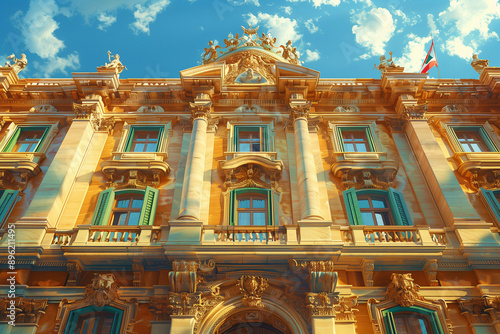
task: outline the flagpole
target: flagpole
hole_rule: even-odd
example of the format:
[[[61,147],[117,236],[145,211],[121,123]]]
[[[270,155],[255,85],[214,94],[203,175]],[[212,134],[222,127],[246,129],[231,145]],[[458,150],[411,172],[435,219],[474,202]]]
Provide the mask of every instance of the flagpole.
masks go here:
[[[440,80],[441,78],[439,67],[437,59],[437,51],[436,53],[435,46],[433,44],[433,36],[431,32],[431,36],[432,46],[434,49],[434,51],[436,59],[436,66],[438,70],[438,73]]]

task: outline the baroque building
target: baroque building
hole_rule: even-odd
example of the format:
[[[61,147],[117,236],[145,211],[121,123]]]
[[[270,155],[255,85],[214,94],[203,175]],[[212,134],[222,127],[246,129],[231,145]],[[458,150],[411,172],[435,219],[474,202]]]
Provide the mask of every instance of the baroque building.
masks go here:
[[[120,79],[123,66],[117,54],[95,72],[75,73],[68,79],[19,79],[18,74],[27,64],[26,56],[0,68],[0,281],[0,333],[156,333],[189,334],[277,333],[282,334],[325,333],[500,333],[500,100],[500,68],[478,65],[479,79],[429,79],[427,74],[409,73],[383,57],[379,66],[381,79],[325,79],[317,71],[302,66],[291,42],[277,48],[271,36],[258,37],[258,28],[248,27],[241,36],[228,36],[223,47],[208,43],[202,65],[180,71],[180,78]]]

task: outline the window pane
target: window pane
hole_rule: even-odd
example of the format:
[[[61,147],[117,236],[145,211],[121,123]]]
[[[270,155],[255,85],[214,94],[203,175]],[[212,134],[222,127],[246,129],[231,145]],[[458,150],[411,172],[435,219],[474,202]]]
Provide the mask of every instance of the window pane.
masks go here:
[[[250,144],[248,143],[240,143],[239,146],[239,150],[237,151],[242,152],[250,152]]]
[[[373,216],[371,212],[361,212],[361,214],[362,220],[364,225],[368,225],[371,226],[375,225],[373,220]]]
[[[373,208],[387,208],[387,206],[384,200],[380,198],[372,198],[372,202]]]
[[[238,225],[247,226],[251,225],[250,224],[250,213],[248,212],[239,212],[238,215]]]
[[[385,218],[383,213],[375,213],[375,215],[376,221],[378,226],[389,225],[388,222],[386,222],[384,218]]]
[[[370,208],[369,201],[368,199],[362,199],[358,198],[358,204],[360,208]]]
[[[262,212],[254,212],[253,215],[253,225],[258,226],[265,226],[266,224],[266,213]]]
[[[112,225],[125,225],[126,218],[127,214],[123,212],[114,212],[113,218]]]
[[[31,150],[29,149],[31,145],[26,143],[22,143],[24,144],[21,144],[17,150],[17,152],[31,152]],[[34,151],[34,146],[33,149]]]
[[[123,200],[118,200],[116,207],[119,208],[128,208],[129,206],[130,200],[128,199],[121,199]]]
[[[141,143],[137,143],[133,146],[132,151],[135,152],[144,152],[145,146],[145,144]]]
[[[134,198],[132,204],[132,208],[142,208],[143,203],[143,199]]]
[[[263,199],[253,199],[253,208],[265,208],[266,206],[266,201]]]
[[[250,208],[250,199],[248,198],[241,198],[243,199],[238,199],[238,208]]]
[[[362,143],[358,144],[356,144],[356,151],[359,152],[366,152],[368,151],[367,148],[366,144]]]
[[[128,223],[129,226],[134,226],[139,224],[140,212],[130,212]]]
[[[354,145],[349,143],[344,143],[344,151],[347,152],[355,152]]]
[[[252,146],[252,151],[254,152],[258,152],[262,151],[260,149],[260,143],[253,143]]]
[[[146,148],[146,152],[156,152],[157,146],[157,144],[155,143],[149,143]]]

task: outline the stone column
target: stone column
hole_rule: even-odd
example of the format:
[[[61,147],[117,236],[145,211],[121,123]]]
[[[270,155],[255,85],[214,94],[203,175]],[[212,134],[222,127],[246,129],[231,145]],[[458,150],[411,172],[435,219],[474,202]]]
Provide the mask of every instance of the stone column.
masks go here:
[[[10,313],[10,308],[12,308],[11,300],[7,298],[0,298],[0,306],[6,310],[4,316],[8,316],[0,324],[0,332],[7,334],[33,334],[37,331],[39,319],[43,316],[48,305],[47,299],[28,299],[21,297],[15,299],[15,311],[16,315],[14,321],[9,317]],[[13,321],[16,326],[10,326],[9,321]]]
[[[299,96],[299,99],[291,99],[290,106],[294,127],[294,131],[297,181],[299,192],[300,218],[298,222],[300,235],[300,244],[313,243],[319,243],[332,242],[330,226],[331,222],[325,220],[321,213],[321,204],[318,186],[318,180],[317,173],[311,140],[309,136],[308,115],[312,104]]]
[[[69,198],[76,189],[80,192],[78,196],[83,198],[107,137],[107,132],[114,124],[113,117],[103,118],[104,105],[100,96],[93,95],[74,105],[75,117],[62,142],[24,216],[16,224],[16,240],[18,244],[40,244],[44,234],[44,230],[48,227],[58,227]],[[88,174],[83,182],[86,186],[81,187],[77,179],[84,170]],[[76,219],[75,216],[79,209],[74,207],[70,210],[75,211],[71,218]]]
[[[199,244],[201,241],[203,222],[200,220],[204,179],[206,146],[208,122],[211,113],[212,103],[208,94],[200,93],[190,106],[192,115],[191,117],[193,126],[185,168],[178,218],[169,222],[170,229],[168,244]]]

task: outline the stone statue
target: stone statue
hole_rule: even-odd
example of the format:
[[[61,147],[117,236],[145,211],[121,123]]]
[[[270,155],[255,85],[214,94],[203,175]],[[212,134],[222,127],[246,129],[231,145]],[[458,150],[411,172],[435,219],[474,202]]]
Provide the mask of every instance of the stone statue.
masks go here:
[[[478,54],[473,54],[471,65],[475,71],[481,74],[486,67],[489,67],[489,60],[483,59],[485,60],[481,59],[478,58]]]
[[[390,50],[389,55],[390,55],[390,59],[386,60],[385,54],[380,57],[380,63],[378,66],[375,64],[373,69],[378,69],[383,73],[387,71],[389,67],[390,68],[395,68],[397,67],[392,60],[392,53]]]
[[[21,71],[26,67],[28,62],[25,54],[21,54],[21,59],[16,59],[15,54],[11,54],[11,55],[7,57],[7,61],[4,66],[7,67],[12,67],[16,73],[17,74]],[[11,58],[14,63],[14,64],[9,63]]]
[[[209,48],[205,48],[205,53],[202,57],[203,59],[203,63],[205,63],[216,60],[217,58],[217,48],[222,48],[218,45],[214,45],[212,40],[208,44]],[[209,56],[208,58],[206,57]]]
[[[252,68],[248,68],[243,74],[239,76],[239,81],[242,83],[261,83],[263,78],[260,74],[255,74]]]
[[[290,39],[286,44],[286,46],[281,45],[279,46],[283,49],[282,53],[282,57],[286,60],[293,64],[300,64],[299,62],[299,58],[296,51],[296,47],[292,47],[292,43]]]
[[[114,58],[112,61],[111,56],[111,52],[109,51],[107,52],[109,61],[109,63],[105,63],[104,67],[107,68],[116,68],[118,72],[119,73],[121,73],[124,69],[128,69],[121,63],[120,58],[121,57],[117,54],[116,54],[112,57]]]

